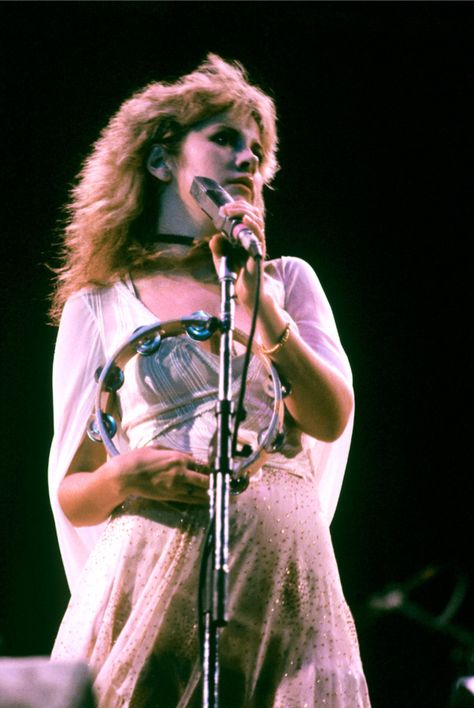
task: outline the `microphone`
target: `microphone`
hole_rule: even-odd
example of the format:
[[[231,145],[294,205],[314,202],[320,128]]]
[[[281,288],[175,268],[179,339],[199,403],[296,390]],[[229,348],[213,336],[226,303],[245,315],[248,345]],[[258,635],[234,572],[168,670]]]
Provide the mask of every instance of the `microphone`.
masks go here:
[[[220,207],[234,201],[229,193],[224,190],[216,181],[205,177],[198,176],[193,179],[190,192],[193,197],[207,216],[212,220],[216,228],[224,234],[233,245],[241,247],[254,259],[263,258],[262,246],[254,233],[243,224],[240,218],[225,217],[219,214]]]

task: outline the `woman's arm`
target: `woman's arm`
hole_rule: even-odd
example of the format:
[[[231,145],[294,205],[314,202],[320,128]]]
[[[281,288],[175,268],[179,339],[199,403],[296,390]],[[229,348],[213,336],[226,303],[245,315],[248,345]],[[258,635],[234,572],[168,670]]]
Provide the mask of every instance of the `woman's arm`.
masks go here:
[[[197,471],[191,456],[177,451],[147,447],[131,451],[107,460],[103,446],[93,442],[85,437],[73,460],[65,477],[59,485],[58,498],[62,509],[71,523],[76,526],[96,525],[106,520],[114,509],[130,495],[135,495],[157,500],[181,502],[193,504],[206,504],[209,499],[207,493],[209,478],[207,474]]]
[[[291,317],[298,324],[299,317],[310,325],[307,331],[318,330],[318,310],[321,317],[321,337],[310,336],[306,339],[293,327],[285,344],[269,355],[280,374],[291,386],[291,393],[285,400],[286,407],[302,431],[322,441],[332,442],[341,436],[349,420],[354,404],[351,382],[338,365],[338,358],[346,357],[337,343],[330,355],[320,340],[329,339],[323,330],[327,326],[335,331],[330,333],[337,338],[332,313],[312,269],[300,259],[292,259],[294,264],[300,264],[294,270],[291,292],[287,292],[288,283],[284,282],[288,313],[277,304],[263,272],[263,263],[259,264],[262,272],[258,325],[259,334],[265,348],[270,349],[277,344]],[[222,207],[223,213],[231,217],[241,217],[245,225],[253,231],[263,244],[265,240],[263,219],[259,209],[241,200],[237,200]],[[238,301],[251,313],[254,307],[257,263],[249,257],[240,270],[236,286]],[[222,244],[217,236],[209,242],[215,261],[222,252]]]
[[[103,445],[91,441],[84,433],[94,405],[96,385],[94,374],[98,366],[103,366],[106,357],[101,340],[95,312],[92,306],[95,297],[78,295],[69,300],[63,313],[56,343],[53,378],[55,432],[50,459],[50,478],[51,500],[57,522],[63,531],[62,511],[74,526],[94,526],[106,520],[114,508],[123,502],[126,497],[133,494],[155,499],[182,501],[189,503],[207,503],[208,476],[196,471],[196,465],[188,455],[168,450],[148,448],[126,452],[108,460]]]
[[[295,329],[291,327],[289,337],[285,344],[269,355],[283,379],[291,385],[291,394],[285,398],[286,407],[297,424],[303,432],[323,441],[332,442],[342,434],[347,424],[354,405],[352,388],[342,374],[306,343]],[[260,300],[258,328],[265,348],[272,348],[278,341],[288,324],[288,316],[267,293],[263,293]]]

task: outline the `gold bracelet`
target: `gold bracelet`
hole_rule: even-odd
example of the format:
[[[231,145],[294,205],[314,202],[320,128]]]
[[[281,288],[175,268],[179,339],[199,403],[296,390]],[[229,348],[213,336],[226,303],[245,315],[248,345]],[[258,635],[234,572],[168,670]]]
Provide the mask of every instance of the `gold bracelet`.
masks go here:
[[[262,347],[263,354],[268,355],[273,354],[277,352],[285,345],[289,338],[291,329],[291,326],[289,322],[287,322],[284,330],[280,336],[277,342],[274,346],[267,349]]]

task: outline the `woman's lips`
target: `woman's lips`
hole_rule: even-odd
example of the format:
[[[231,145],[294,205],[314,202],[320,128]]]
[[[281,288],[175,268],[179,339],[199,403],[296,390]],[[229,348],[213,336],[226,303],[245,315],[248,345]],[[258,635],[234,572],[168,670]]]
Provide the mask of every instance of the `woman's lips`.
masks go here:
[[[242,177],[243,178],[238,178],[226,181],[226,186],[234,186],[247,189],[253,196],[254,188],[253,182],[251,179]]]

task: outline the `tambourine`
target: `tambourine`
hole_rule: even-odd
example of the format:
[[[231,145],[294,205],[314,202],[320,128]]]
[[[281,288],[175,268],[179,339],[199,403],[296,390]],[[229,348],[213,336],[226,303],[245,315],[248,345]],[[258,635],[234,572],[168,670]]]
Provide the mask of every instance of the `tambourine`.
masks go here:
[[[118,430],[118,425],[114,417],[107,411],[111,396],[121,388],[125,379],[123,368],[133,356],[150,356],[157,352],[164,338],[169,337],[186,335],[197,341],[206,341],[219,327],[221,321],[207,313],[200,311],[182,319],[159,322],[138,328],[107,362],[103,368],[98,369],[96,373],[97,387],[95,402],[95,412],[87,430],[89,438],[95,442],[102,442],[110,456],[116,456],[120,454],[112,440]],[[268,427],[258,434],[258,450],[244,450],[246,456],[233,459],[232,488],[234,493],[239,493],[247,487],[249,476],[261,467],[267,455],[277,452],[281,448],[284,441],[283,425],[284,411],[283,399],[285,392],[275,367],[255,343],[252,348],[252,353],[259,356],[266,369],[273,388],[273,404]],[[241,344],[246,345],[249,337],[236,328],[233,333],[234,339]]]

